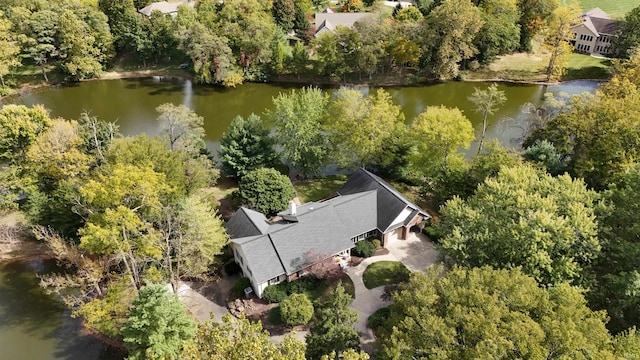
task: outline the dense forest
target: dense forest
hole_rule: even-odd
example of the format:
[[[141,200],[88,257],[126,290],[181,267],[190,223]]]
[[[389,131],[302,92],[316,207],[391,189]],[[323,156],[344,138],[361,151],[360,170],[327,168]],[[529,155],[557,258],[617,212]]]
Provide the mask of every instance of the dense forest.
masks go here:
[[[421,0],[411,7],[394,9],[391,16],[385,15],[378,1],[345,0],[336,7],[343,12],[370,11],[371,15],[357,22],[353,28],[339,27],[316,38],[313,14],[327,7],[327,1],[293,0],[201,0],[192,6],[180,6],[176,17],[155,10],[149,18],[136,11],[151,1],[117,0],[81,1],[1,0],[0,5],[0,79],[6,87],[5,77],[21,66],[38,66],[45,80],[50,69],[59,70],[69,82],[98,76],[117,59],[128,58],[143,66],[159,63],[189,64],[195,78],[200,83],[235,86],[245,81],[261,81],[295,75],[320,76],[336,79],[360,79],[378,76],[415,77],[419,79],[449,79],[459,77],[461,69],[476,69],[492,62],[498,55],[531,50],[533,41],[550,54],[548,78],[559,78],[570,51],[570,26],[575,24],[581,11],[576,4],[562,6],[555,0],[448,0]],[[638,33],[638,9],[628,14],[622,26],[625,30],[616,45],[618,54],[627,58]]]
[[[631,31],[620,39],[622,60],[615,60],[613,77],[592,95],[546,96],[541,106],[523,105],[530,124],[520,152],[484,138],[488,118],[509,99],[494,85],[467,98],[484,119],[477,153],[465,157],[459,152],[476,138],[470,121],[459,109],[435,106],[408,120],[384,89],[367,94],[344,87],[332,94],[312,87],[280,93],[264,114],[235,118],[222,138],[217,163],[204,145],[204,119],[186,107],[166,104],[157,107],[160,136],[123,136],[116,125],[83,113],[76,119],[52,118],[43,106],[4,105],[0,110],[0,212],[23,211],[35,238],[45,243],[67,269],[41,278],[42,286],[58,294],[89,327],[123,343],[132,358],[245,359],[255,355],[275,359],[369,359],[359,348],[350,295],[340,286],[319,302],[293,294],[280,304],[294,324],[297,316],[312,324],[305,344],[290,336],[275,346],[260,325],[242,317],[197,325],[165,283],[175,291],[181,279],[216,280],[228,259],[228,240],[213,189],[221,175],[238,185],[237,203],[271,214],[283,209],[295,193],[283,169],[296,168],[302,181],[312,181],[328,164],[347,169],[363,167],[418,190],[420,199],[438,216],[425,230],[442,253],[443,265],[411,276],[386,290],[384,296],[392,302],[371,323],[379,338],[376,359],[544,358],[553,359],[622,359],[640,355],[640,337],[634,328],[640,324],[640,218],[640,54],[638,37]],[[487,63],[497,54],[527,49],[536,34],[545,34],[546,22],[559,24],[576,10],[548,1],[421,1],[387,19],[375,17],[312,40],[307,15],[327,4],[290,1],[200,1],[195,8],[181,7],[177,18],[155,13],[148,19],[135,12],[147,2],[104,0],[91,2],[0,0],[0,76],[21,64],[39,67],[44,79],[53,65],[74,81],[98,75],[115,56],[135,56],[147,63],[188,58],[199,82],[231,86],[246,81],[263,81],[274,75],[307,71],[315,54],[314,71],[332,76],[414,71],[441,78],[455,77],[461,68]],[[342,5],[345,11],[377,6],[352,0]],[[628,14],[626,25],[639,18],[639,7]],[[300,41],[291,46],[288,35],[292,29]]]

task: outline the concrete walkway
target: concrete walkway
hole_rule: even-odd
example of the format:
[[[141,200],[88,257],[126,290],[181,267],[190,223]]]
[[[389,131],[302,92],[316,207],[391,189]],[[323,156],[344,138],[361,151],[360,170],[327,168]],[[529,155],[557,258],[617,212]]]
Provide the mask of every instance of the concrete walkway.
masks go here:
[[[355,298],[350,307],[358,312],[358,321],[354,326],[361,336],[360,341],[363,350],[369,353],[373,350],[373,346],[375,341],[375,337],[372,330],[367,327],[367,319],[371,315],[378,309],[388,305],[388,302],[383,301],[381,297],[384,292],[384,286],[368,289],[364,285],[362,276],[365,270],[370,264],[381,261],[401,261],[410,271],[425,271],[430,266],[436,264],[438,257],[438,253],[433,244],[424,234],[411,232],[406,240],[398,240],[388,246],[390,253],[385,255],[371,257],[363,260],[358,266],[349,268],[346,272],[354,284],[355,292]]]

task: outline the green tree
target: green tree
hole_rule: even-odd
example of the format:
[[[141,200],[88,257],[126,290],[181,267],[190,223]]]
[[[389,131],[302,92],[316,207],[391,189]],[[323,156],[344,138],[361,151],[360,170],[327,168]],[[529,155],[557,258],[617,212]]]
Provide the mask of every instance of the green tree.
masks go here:
[[[428,107],[426,111],[417,116],[413,121],[411,128],[418,148],[410,161],[414,169],[428,176],[436,174],[443,170],[456,168],[463,165],[463,156],[457,152],[461,148],[468,148],[473,140],[473,128],[469,120],[456,108],[451,109],[442,106],[438,107]]]
[[[341,354],[349,349],[359,349],[359,336],[353,325],[358,321],[357,312],[349,308],[349,306],[353,299],[350,295],[345,292],[342,284],[338,284],[335,290],[316,306],[316,313],[310,328],[309,333],[306,337],[307,348],[306,353],[307,359],[314,360],[320,359],[324,355],[334,353],[334,359],[338,359]]]
[[[338,163],[344,166],[366,166],[376,163],[376,160],[382,157],[383,145],[396,128],[404,127],[404,116],[399,105],[394,105],[390,93],[381,89],[366,97],[358,90],[342,88],[334,95],[334,99],[331,103],[331,115],[325,127],[331,135],[332,143],[338,147]]]
[[[276,24],[282,28],[285,32],[289,32],[290,30],[294,28],[295,14],[295,4],[293,0],[274,0],[273,4],[272,11],[273,18]]]
[[[294,167],[299,168],[303,176],[317,174],[327,162],[331,151],[331,145],[327,135],[323,128],[326,118],[329,101],[329,95],[316,88],[304,88],[300,90],[293,90],[288,93],[281,93],[273,99],[273,108],[266,111],[269,119],[277,131],[276,141],[282,148],[282,157]]]
[[[553,79],[558,80],[563,76],[570,55],[574,48],[571,42],[575,36],[572,29],[575,25],[581,23],[580,13],[582,12],[577,2],[573,2],[566,6],[560,6],[554,10],[545,34],[544,48],[550,53],[548,66],[546,72],[548,82]]]
[[[402,9],[398,11],[398,12],[395,16],[396,20],[402,22],[415,22],[420,20],[424,18],[422,14],[418,8],[414,6],[410,6]]]
[[[551,143],[546,140],[538,141],[524,150],[523,157],[527,160],[542,165],[545,170],[550,174],[555,176],[561,174],[565,167],[558,152],[552,143]]]
[[[174,105],[166,102],[155,109],[159,113],[158,120],[161,124],[161,131],[168,141],[171,151],[175,151],[182,150],[195,155],[199,154],[204,147],[204,138],[205,132],[204,127],[204,118],[198,115],[193,111],[184,105]]]
[[[427,28],[434,30],[429,32],[427,51],[433,54],[432,73],[441,79],[450,79],[456,77],[459,73],[459,63],[476,55],[478,51],[473,42],[474,37],[468,35],[478,33],[483,24],[480,10],[469,0],[451,0],[444,2],[432,10],[426,18]]]
[[[442,228],[445,235],[440,245],[448,256],[462,266],[479,266],[488,265],[500,268],[522,267],[524,273],[534,277],[540,284],[556,284],[566,281],[580,282],[585,280],[585,270],[600,253],[600,242],[597,237],[597,225],[594,208],[598,197],[597,193],[587,189],[583,181],[571,179],[568,175],[553,177],[528,166],[511,167],[503,168],[495,178],[488,178],[477,189],[474,195],[465,201],[459,198],[448,201],[442,209]]]
[[[466,269],[456,267],[445,273],[442,268],[430,268],[426,274],[419,272],[412,273],[410,281],[399,286],[399,290],[393,293],[390,317],[384,327],[385,336],[380,336],[382,344],[381,359],[409,359],[413,358],[464,359],[491,358],[496,359],[612,359],[611,338],[605,327],[606,317],[605,312],[594,312],[588,308],[580,290],[563,283],[553,287],[538,287],[535,280],[523,274],[519,269],[505,270],[495,270],[489,267]]]
[[[177,291],[178,282],[181,278],[198,279],[206,279],[216,261],[216,256],[222,254],[224,246],[228,243],[229,237],[224,228],[223,221],[211,203],[202,194],[194,194],[187,197],[179,206],[175,214],[165,210],[164,226],[159,227],[164,236],[163,250],[164,254],[164,266],[168,271],[174,290]]]
[[[196,23],[186,28],[182,28],[179,33],[180,47],[190,58],[193,64],[196,82],[208,84],[220,84],[227,87],[234,87],[242,83],[242,75],[235,64],[235,60],[227,37],[215,34],[212,30],[200,23]]]
[[[640,46],[640,7],[639,5],[625,14],[624,20],[618,24],[618,35],[614,40],[613,49],[618,57],[625,58],[631,57],[634,49]]]
[[[270,168],[260,168],[249,172],[240,180],[239,184],[238,195],[242,202],[251,208],[268,215],[272,215],[287,208],[288,204],[295,196],[295,191],[288,176],[281,174],[277,170]]]
[[[570,108],[560,112],[557,117],[548,121],[545,126],[536,130],[525,140],[524,147],[532,146],[537,141],[546,140],[553,144],[571,175],[583,178],[588,185],[598,190],[606,189],[609,184],[617,182],[634,164],[640,155],[640,92],[637,86],[627,80],[616,77],[602,87],[595,97],[587,95],[576,96],[571,100]]]
[[[307,324],[312,318],[314,311],[313,305],[305,294],[295,294],[295,293],[284,299],[280,304],[280,308],[282,320],[288,325],[290,326]]]
[[[236,116],[232,121],[228,129],[222,136],[220,140],[220,149],[218,153],[221,162],[221,166],[226,175],[237,180],[241,179],[245,175],[250,171],[264,167],[271,167],[275,165],[277,160],[277,156],[274,150],[274,141],[270,135],[269,130],[264,124],[261,118],[255,114],[251,114],[246,120],[240,116]]]
[[[108,24],[114,39],[114,44],[117,52],[136,51],[140,48],[145,36],[143,33],[141,16],[137,12],[137,10],[133,0],[98,0],[98,8],[108,17]]]
[[[6,105],[0,109],[0,158],[11,161],[17,161],[25,158],[26,152],[31,144],[36,140],[39,135],[51,126],[51,121],[47,112],[41,105],[37,105],[31,108],[21,105]]]
[[[138,297],[133,303],[134,307],[121,331],[124,342],[130,354],[129,359],[147,359],[151,358],[172,359],[179,359],[181,354],[184,341],[192,339],[196,335],[197,327],[195,322],[187,313],[185,308],[176,296],[168,292],[164,284],[146,285],[140,292]]]
[[[523,51],[531,52],[531,41],[535,35],[541,32],[544,28],[546,23],[552,15],[554,10],[559,6],[559,0],[518,0],[517,4],[519,11],[521,14],[518,24],[520,25],[520,43],[519,48]]]
[[[294,73],[298,76],[305,71],[309,62],[309,55],[304,45],[300,42],[296,42],[292,50],[292,55],[290,61],[290,67]]]
[[[62,63],[61,66],[64,72],[73,80],[79,80],[100,75],[102,68],[100,61],[102,57],[101,50],[95,44],[96,40],[93,36],[88,26],[83,20],[78,18],[74,12],[70,10],[66,10],[61,13],[58,21],[59,55]]]
[[[640,271],[637,260],[640,255],[640,241],[637,235],[640,231],[640,222],[637,216],[640,205],[640,165],[636,164],[624,176],[617,184],[613,184],[603,194],[607,208],[602,208],[598,218],[602,224],[600,228],[600,235],[603,241],[603,250],[594,267],[597,280],[596,288],[588,294],[594,308],[605,309],[611,320],[609,327],[612,333],[617,333],[632,326],[640,325]]]
[[[478,88],[474,88],[474,93],[467,99],[474,104],[476,113],[482,114],[483,120],[482,131],[479,143],[478,153],[482,152],[486,131],[488,115],[493,115],[497,108],[507,101],[504,91],[498,90],[497,86],[494,82],[485,90],[481,90]]]
[[[304,344],[291,335],[286,336],[280,344],[276,345],[270,340],[268,331],[264,331],[260,322],[252,322],[242,315],[237,319],[233,319],[229,313],[222,317],[222,323],[211,321],[206,322],[200,325],[194,341],[186,344],[182,357],[191,360],[207,359],[214,360],[247,359],[256,358],[278,360],[304,360]]]
[[[12,69],[20,65],[21,64],[20,57],[18,56],[21,50],[19,43],[16,39],[16,35],[11,30],[12,25],[10,21],[4,17],[4,13],[0,10],[0,83],[3,89],[5,87],[4,76],[10,73]]]
[[[487,64],[495,60],[496,56],[501,54],[510,53],[518,49],[520,42],[520,27],[518,23],[520,19],[520,14],[516,0],[485,0],[480,2],[479,6],[482,10],[482,16],[484,24],[476,36],[475,41],[479,52],[478,59],[481,64]]]
[[[56,40],[55,38],[58,19],[58,14],[50,10],[43,10],[32,13],[28,20],[29,26],[29,33],[25,39],[26,44],[23,45],[27,53],[40,68],[45,81],[48,82],[48,77],[46,71],[46,65],[50,60],[55,58],[58,54],[58,50],[55,44]]]

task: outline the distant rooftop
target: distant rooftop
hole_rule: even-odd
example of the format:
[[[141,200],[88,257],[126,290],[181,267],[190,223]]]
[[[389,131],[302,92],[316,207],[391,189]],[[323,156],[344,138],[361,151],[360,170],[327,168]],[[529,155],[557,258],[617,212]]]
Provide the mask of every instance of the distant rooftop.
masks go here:
[[[177,14],[179,6],[184,5],[193,7],[195,5],[195,1],[189,0],[182,0],[178,1],[173,1],[169,2],[165,1],[157,2],[152,3],[145,7],[139,10],[138,12],[148,17],[152,15],[150,14],[155,10],[162,12],[164,14],[169,14],[174,16]]]

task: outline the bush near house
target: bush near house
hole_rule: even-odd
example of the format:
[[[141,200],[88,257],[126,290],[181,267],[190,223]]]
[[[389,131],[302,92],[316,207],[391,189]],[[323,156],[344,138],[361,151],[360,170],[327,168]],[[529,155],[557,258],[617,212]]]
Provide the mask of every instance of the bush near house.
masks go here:
[[[322,280],[314,275],[308,275],[291,282],[284,282],[266,287],[263,293],[263,299],[268,303],[280,303],[288,296],[294,294],[299,294],[311,292],[317,288],[322,284]]]
[[[356,245],[354,251],[354,253],[358,256],[366,258],[373,256],[375,254],[376,248],[372,241],[368,240],[362,240],[364,241],[359,241]]]
[[[249,279],[245,277],[244,277],[240,279],[234,284],[234,285],[232,289],[232,293],[235,298],[239,298],[244,297],[244,289],[251,286],[251,283]]]
[[[281,317],[285,324],[291,326],[307,324],[312,318],[314,311],[313,305],[309,299],[305,294],[292,294],[281,302],[280,307]]]
[[[371,329],[375,330],[384,324],[389,317],[390,313],[390,309],[388,307],[384,307],[375,311],[367,320],[367,326]]]

